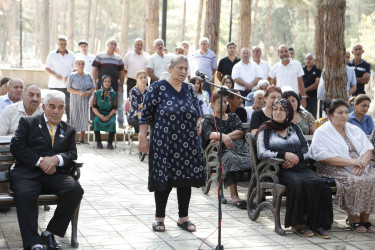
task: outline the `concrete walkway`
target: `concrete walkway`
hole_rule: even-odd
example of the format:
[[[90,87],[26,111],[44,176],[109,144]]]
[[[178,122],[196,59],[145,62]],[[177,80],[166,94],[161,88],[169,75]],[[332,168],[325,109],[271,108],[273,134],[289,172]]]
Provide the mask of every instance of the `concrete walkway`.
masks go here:
[[[148,167],[146,158],[145,162],[140,162],[136,154],[129,155],[129,148],[127,144],[125,153],[123,142],[118,142],[115,151],[93,149],[92,145],[78,145],[79,159],[85,163],[81,173],[80,181],[85,191],[81,206],[80,216],[78,224],[79,230],[78,237],[80,244],[79,249],[198,249],[204,239],[213,233],[202,245],[200,249],[214,249],[217,244],[217,232],[214,232],[217,225],[217,212],[216,185],[212,186],[209,195],[203,195],[201,189],[193,189],[189,215],[191,219],[197,226],[197,232],[189,233],[178,228],[176,224],[178,215],[176,193],[173,189],[167,206],[166,233],[154,233],[151,226],[154,216],[154,196],[147,189]],[[334,206],[334,222],[330,240],[321,239],[317,237],[307,238],[302,238],[292,233],[287,228],[287,236],[280,236],[274,233],[272,213],[266,210],[262,212],[257,221],[253,222],[248,218],[246,210],[240,210],[231,205],[223,205],[222,240],[225,249],[375,249],[375,234],[366,233],[360,234],[349,231],[345,223],[346,214]],[[0,215],[0,249],[20,249],[22,245],[16,214],[16,209],[12,208],[10,212]],[[51,211],[44,211],[40,206],[39,221],[40,231],[44,230],[56,207],[51,205]],[[70,227],[65,237],[56,239],[62,244],[64,249],[70,249]],[[240,196],[245,199],[247,190],[240,187]],[[226,197],[230,197],[228,190],[224,190]],[[282,217],[285,211],[285,206],[283,206]]]

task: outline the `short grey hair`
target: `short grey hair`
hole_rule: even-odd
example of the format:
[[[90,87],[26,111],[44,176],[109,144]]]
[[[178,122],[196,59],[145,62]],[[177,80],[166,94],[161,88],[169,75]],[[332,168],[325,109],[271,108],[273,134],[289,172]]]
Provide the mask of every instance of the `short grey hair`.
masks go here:
[[[352,48],[352,52],[353,52],[355,47],[358,46],[360,46],[362,49],[363,51],[363,45],[359,43],[357,43],[353,45]]]
[[[40,90],[41,90],[40,87],[36,86],[38,85],[32,84],[27,84],[23,90],[23,94],[26,94],[27,90],[31,87],[35,87],[39,89]]]
[[[134,40],[134,44],[139,41],[142,41],[140,42],[144,43],[143,39],[139,38],[137,38]]]
[[[181,47],[184,43],[185,44],[189,47],[189,43],[186,41],[182,41],[181,43]]]
[[[8,87],[12,85],[12,83],[17,81],[21,82],[24,87],[24,83],[23,80],[22,80],[18,78],[11,78],[7,83],[7,85]]]
[[[306,59],[309,55],[310,56],[315,60],[315,55],[311,53],[307,53],[305,57]]]
[[[259,88],[263,86],[269,86],[270,85],[268,81],[269,80],[262,79],[258,81],[257,87]]]
[[[59,36],[57,40],[58,41],[67,41],[67,37],[65,36]]]
[[[44,99],[44,105],[48,105],[50,101],[50,100],[55,99],[60,100],[58,101],[63,101],[63,102],[65,106],[65,94],[63,92],[56,90],[49,90],[47,94]]]
[[[169,65],[173,68],[175,66],[176,66],[177,63],[182,62],[180,61],[186,62],[187,65],[189,65],[188,62],[188,60],[186,56],[182,55],[175,55],[177,56],[173,56],[171,60]]]
[[[278,51],[280,51],[280,49],[284,47],[288,49],[289,51],[289,47],[287,45],[283,44],[279,46],[278,47]]]
[[[109,39],[108,39],[106,44],[108,45],[109,43],[113,42],[113,41],[117,43],[117,41],[113,38]]]
[[[260,52],[262,52],[260,47],[258,46],[253,46],[252,49],[252,51],[256,49],[259,49]]]
[[[254,101],[255,97],[256,99],[258,95],[262,95],[264,97],[265,95],[265,91],[261,90],[257,90],[254,92],[253,99]]]
[[[252,52],[249,48],[245,47],[244,46],[241,50],[241,55],[242,53],[242,52],[246,50],[250,53],[252,53]]]
[[[207,41],[208,45],[209,43],[209,39],[206,37],[201,37],[199,40],[199,45],[202,43],[200,42]]]
[[[154,47],[158,44],[157,43],[161,42],[163,45],[164,48],[164,43],[163,39],[159,38],[153,41],[155,42],[153,43]]]

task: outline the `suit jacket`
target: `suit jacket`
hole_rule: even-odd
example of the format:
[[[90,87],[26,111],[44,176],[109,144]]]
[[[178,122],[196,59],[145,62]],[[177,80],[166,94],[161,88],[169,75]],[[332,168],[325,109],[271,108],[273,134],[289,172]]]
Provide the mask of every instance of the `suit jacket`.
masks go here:
[[[16,178],[31,179],[45,174],[39,167],[35,167],[40,157],[52,156],[58,154],[62,156],[64,162],[64,166],[56,166],[56,173],[60,173],[67,174],[73,160],[77,159],[77,150],[75,140],[75,129],[70,125],[62,121],[57,126],[53,147],[52,142],[43,114],[32,117],[22,117],[19,122],[19,125],[11,142],[10,149],[12,154],[15,158],[15,164],[10,173],[12,178]]]

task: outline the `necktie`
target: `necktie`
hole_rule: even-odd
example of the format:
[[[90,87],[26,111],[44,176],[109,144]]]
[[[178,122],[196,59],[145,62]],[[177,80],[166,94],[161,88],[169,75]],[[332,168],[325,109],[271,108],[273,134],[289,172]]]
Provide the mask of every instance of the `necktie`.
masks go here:
[[[47,124],[50,126],[49,133],[51,137],[52,143],[52,147],[54,143],[55,133],[54,127],[57,126],[50,123]]]

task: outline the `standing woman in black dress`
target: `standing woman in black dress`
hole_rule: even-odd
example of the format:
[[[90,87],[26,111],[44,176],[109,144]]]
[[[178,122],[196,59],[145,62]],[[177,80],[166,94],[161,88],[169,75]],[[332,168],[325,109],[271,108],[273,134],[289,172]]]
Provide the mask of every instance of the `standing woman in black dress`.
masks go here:
[[[200,187],[205,185],[205,174],[203,164],[203,158],[202,145],[200,135],[202,127],[201,122],[202,114],[197,96],[194,89],[190,84],[183,82],[188,72],[188,59],[184,56],[180,55],[171,59],[169,67],[170,76],[165,80],[161,80],[153,83],[149,88],[144,98],[142,113],[140,123],[139,144],[138,148],[140,152],[145,153],[149,152],[149,178],[148,187],[149,191],[154,192],[156,207],[155,221],[152,226],[154,231],[161,232],[165,232],[164,218],[165,220],[165,210],[169,194],[173,187],[177,188],[177,194],[179,213],[178,226],[187,231],[192,232],[196,230],[195,225],[189,220],[188,211],[191,194],[191,187]],[[150,124],[151,126],[150,146],[147,139],[147,131]]]

